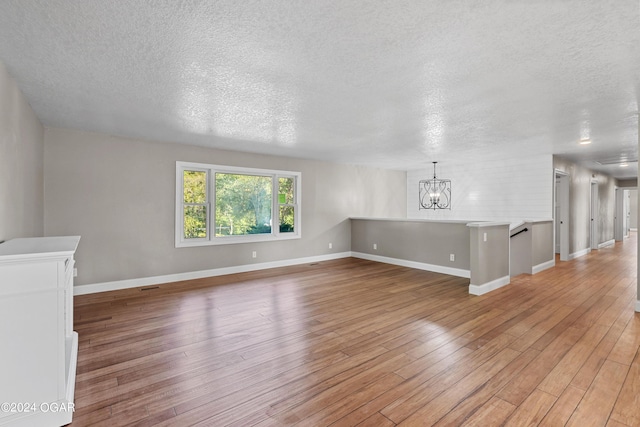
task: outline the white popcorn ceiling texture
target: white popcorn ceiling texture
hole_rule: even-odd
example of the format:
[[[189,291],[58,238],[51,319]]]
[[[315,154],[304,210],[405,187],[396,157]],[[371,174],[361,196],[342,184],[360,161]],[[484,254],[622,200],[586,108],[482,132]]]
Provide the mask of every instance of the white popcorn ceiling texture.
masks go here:
[[[204,1],[190,0],[3,0],[0,4],[0,61],[4,63],[45,125],[103,132],[125,136],[287,156],[312,158],[397,169],[430,168],[430,161],[453,161],[461,156],[501,158],[556,153],[595,168],[594,159],[638,158],[638,98],[640,91],[640,2],[636,0],[485,0],[481,1],[357,0]],[[637,176],[637,166],[599,168],[617,176]],[[582,136],[594,141],[589,147],[577,145]]]

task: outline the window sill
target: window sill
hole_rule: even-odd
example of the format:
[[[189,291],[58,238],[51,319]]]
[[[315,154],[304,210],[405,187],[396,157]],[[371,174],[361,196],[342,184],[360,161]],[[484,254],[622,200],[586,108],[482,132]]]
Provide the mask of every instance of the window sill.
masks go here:
[[[175,243],[176,248],[207,246],[214,246],[234,244],[265,242],[269,242],[287,240],[300,239],[301,237],[300,233],[291,233],[291,235],[254,235],[240,236],[218,237],[211,240],[205,239],[195,239],[187,241],[180,241]]]

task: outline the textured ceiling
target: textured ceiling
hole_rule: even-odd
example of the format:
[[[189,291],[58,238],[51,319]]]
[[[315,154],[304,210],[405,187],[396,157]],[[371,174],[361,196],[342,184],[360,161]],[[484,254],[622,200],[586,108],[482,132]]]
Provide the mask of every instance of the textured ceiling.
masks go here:
[[[138,1],[70,0],[3,0],[0,4],[0,57],[45,125],[74,128],[156,140],[188,143],[236,150],[338,161],[398,169],[421,168],[433,160],[454,161],[461,156],[483,159],[555,153],[618,177],[637,176],[637,162],[624,169],[615,164],[600,166],[592,160],[638,159],[638,100],[640,89],[640,2],[636,0],[604,0],[364,1],[254,0],[236,1],[156,0]],[[581,147],[577,141],[588,136],[593,144]]]

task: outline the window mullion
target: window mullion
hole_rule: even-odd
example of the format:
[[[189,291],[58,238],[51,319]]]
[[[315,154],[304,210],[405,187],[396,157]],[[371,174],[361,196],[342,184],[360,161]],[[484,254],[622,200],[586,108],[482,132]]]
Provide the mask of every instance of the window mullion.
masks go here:
[[[280,228],[279,226],[280,222],[279,201],[279,175],[272,175],[272,221],[272,232],[274,236],[279,236],[280,232]]]
[[[216,198],[216,181],[215,183],[216,170],[210,168],[208,171],[209,177],[208,175],[209,190],[207,193],[209,207],[208,210],[208,223],[210,230],[209,229],[208,240],[213,242],[215,239],[215,231],[216,223],[215,225],[216,218],[215,214],[216,208],[215,202]]]

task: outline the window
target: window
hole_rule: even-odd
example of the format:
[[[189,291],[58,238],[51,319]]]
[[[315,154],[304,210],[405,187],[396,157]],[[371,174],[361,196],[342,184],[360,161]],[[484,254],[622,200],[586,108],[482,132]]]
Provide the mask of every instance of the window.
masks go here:
[[[242,168],[182,162],[176,162],[176,247],[238,243],[299,238],[301,234],[300,229],[300,172],[293,172]]]
[[[208,236],[208,220],[207,222],[209,204],[208,201],[208,192],[207,188],[208,174],[207,170],[184,170],[182,175],[183,181],[183,216],[184,220],[183,225],[183,235],[185,239],[204,238]]]

